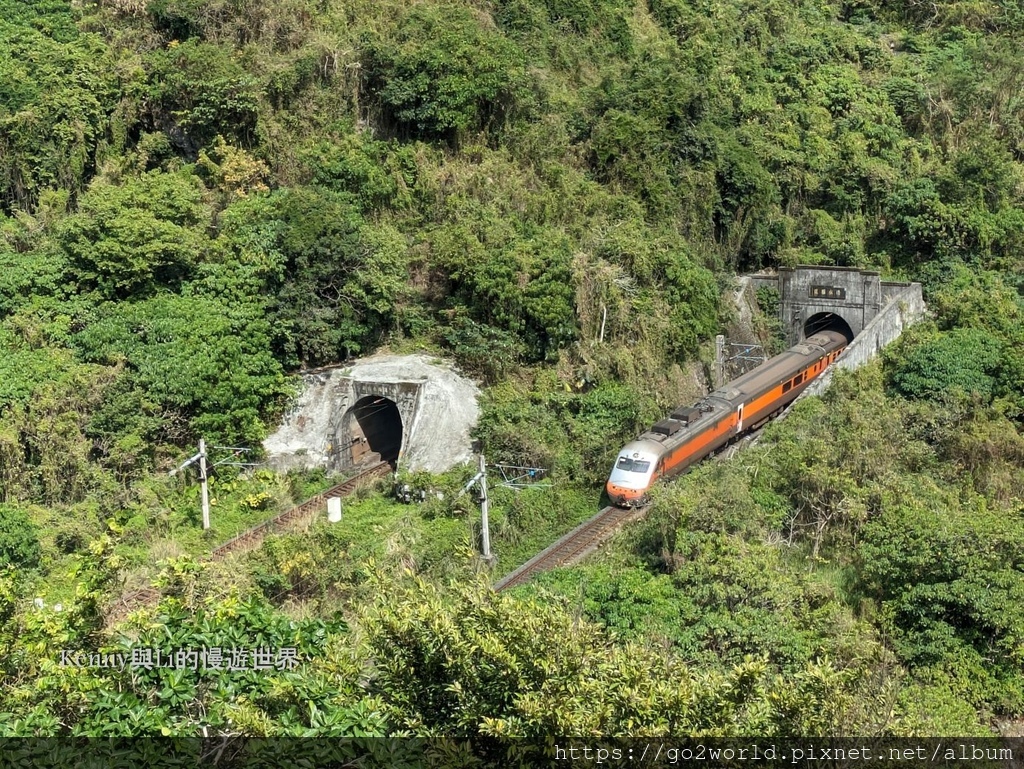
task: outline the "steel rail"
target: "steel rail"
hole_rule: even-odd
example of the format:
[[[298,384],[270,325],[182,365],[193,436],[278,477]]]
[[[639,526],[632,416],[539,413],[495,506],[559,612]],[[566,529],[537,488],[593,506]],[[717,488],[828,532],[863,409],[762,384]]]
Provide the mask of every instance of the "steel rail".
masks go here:
[[[327,499],[347,496],[365,483],[389,472],[392,468],[389,462],[381,462],[360,472],[356,475],[312,497],[282,513],[240,534],[212,550],[210,558],[218,560],[233,552],[257,547],[266,536],[313,515],[317,509],[322,509]],[[108,621],[118,621],[137,609],[158,603],[162,595],[158,589],[151,587],[143,587],[124,594],[108,612]]]
[[[493,589],[499,592],[524,583],[537,574],[557,568],[575,564],[596,550],[624,524],[645,517],[649,506],[633,508],[621,508],[609,506],[564,535],[542,551],[495,583]],[[759,438],[765,427],[787,409],[782,409],[764,420],[757,428],[747,431],[684,471],[684,475],[701,463],[710,459],[731,456],[744,445],[749,445]]]
[[[212,550],[211,557],[217,561],[232,552],[257,547],[268,534],[278,531],[303,519],[311,517],[318,509],[322,509],[327,499],[344,497],[356,490],[360,485],[383,475],[392,469],[389,462],[381,462],[370,467],[349,479],[310,498],[298,505],[240,534]]]
[[[523,583],[538,573],[560,567],[574,564],[595,550],[626,522],[642,517],[647,511],[646,506],[629,509],[610,506],[604,508],[595,515],[569,532],[545,549],[494,584],[494,590],[499,592]]]

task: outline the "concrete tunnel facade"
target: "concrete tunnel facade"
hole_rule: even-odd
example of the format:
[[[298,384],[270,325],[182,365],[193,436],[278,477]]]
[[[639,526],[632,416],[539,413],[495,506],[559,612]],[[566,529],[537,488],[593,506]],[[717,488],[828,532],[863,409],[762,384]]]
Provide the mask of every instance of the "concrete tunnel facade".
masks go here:
[[[471,432],[479,416],[478,387],[444,363],[422,355],[404,356],[383,355],[302,373],[303,388],[277,430],[264,442],[269,464],[278,471],[320,467],[332,471],[345,471],[381,459],[408,470],[444,471],[473,457]]]

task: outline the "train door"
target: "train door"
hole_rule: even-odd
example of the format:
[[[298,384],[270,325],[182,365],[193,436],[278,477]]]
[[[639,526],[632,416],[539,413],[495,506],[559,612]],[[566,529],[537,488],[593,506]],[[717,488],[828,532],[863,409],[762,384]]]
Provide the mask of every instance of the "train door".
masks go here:
[[[742,432],[743,426],[743,404],[740,404],[737,409],[737,422],[736,433],[738,434]]]

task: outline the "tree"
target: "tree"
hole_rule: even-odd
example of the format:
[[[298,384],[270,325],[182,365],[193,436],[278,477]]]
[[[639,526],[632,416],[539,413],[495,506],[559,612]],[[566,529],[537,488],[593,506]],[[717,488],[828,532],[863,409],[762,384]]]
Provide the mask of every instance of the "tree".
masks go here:
[[[60,224],[56,237],[69,258],[81,288],[97,290],[105,299],[139,299],[152,294],[161,288],[175,290],[186,280],[200,259],[205,242],[201,227],[208,217],[202,202],[202,183],[189,171],[172,174],[154,170],[115,186],[97,180],[82,197],[78,212]]]
[[[6,0],[0,4],[0,17],[5,21],[0,33],[0,133],[0,205],[5,210],[34,210],[39,198],[47,189],[63,189],[74,195],[83,190],[94,173],[105,144],[123,150],[127,133],[135,117],[130,100],[119,104],[122,88],[130,92],[134,73],[113,66],[117,57],[98,36],[81,33],[75,24],[75,14],[67,4],[36,0],[25,2]]]
[[[225,212],[220,244],[231,257],[247,265],[241,271],[257,272],[261,292],[269,293],[266,311],[272,323],[273,349],[288,368],[336,362],[358,352],[393,325],[396,307],[406,290],[406,239],[394,228],[364,221],[352,195],[314,186],[281,191],[235,204]]]
[[[0,568],[9,565],[21,568],[33,568],[39,565],[41,551],[36,528],[23,510],[6,505],[0,505]]]
[[[1003,357],[1003,347],[999,339],[985,330],[976,328],[956,328],[913,345],[904,345],[901,356],[891,356],[890,379],[896,390],[907,397],[950,402],[963,401],[976,396],[985,404],[990,403],[996,389],[996,376]]]
[[[176,40],[149,55],[149,95],[155,108],[151,118],[155,128],[165,133],[178,151],[189,161],[196,161],[201,149],[211,146],[218,135],[244,148],[253,147],[257,142],[257,130],[263,89],[258,79],[246,71],[227,47],[192,38],[180,43]]]
[[[1020,675],[1024,656],[1020,642],[1024,628],[1024,560],[1024,520],[1019,509],[1007,514],[990,508],[978,498],[958,508],[926,508],[912,501],[888,506],[882,514],[864,526],[857,554],[857,572],[866,592],[880,604],[882,625],[892,633],[899,655],[915,667],[939,669],[956,678],[966,697],[977,706],[988,701],[1000,712],[1018,712],[1024,700],[1024,678]]]
[[[372,91],[389,115],[400,127],[427,138],[445,138],[452,144],[461,133],[482,128],[493,121],[499,124],[525,98],[523,54],[513,43],[501,35],[485,28],[469,10],[460,6],[413,6],[403,17],[394,38],[377,41],[366,40],[365,68]]]
[[[384,702],[390,727],[422,735],[483,736],[477,743],[483,752],[500,755],[501,746],[544,745],[544,735],[653,735],[823,734],[834,728],[850,678],[824,664],[807,666],[784,681],[771,675],[763,662],[747,659],[721,673],[694,672],[675,657],[652,648],[612,643],[595,624],[580,621],[558,604],[544,599],[513,599],[495,594],[485,585],[442,591],[422,583],[398,585],[390,578],[381,598],[363,619],[374,663],[371,687]]]
[[[124,361],[134,373],[134,380],[145,390],[145,397],[161,403],[166,409],[189,420],[191,436],[202,435],[210,440],[254,444],[266,433],[261,416],[287,392],[281,365],[270,352],[271,327],[258,304],[233,305],[197,291],[185,296],[163,294],[138,303],[111,304],[102,309],[88,327],[75,337],[75,344],[87,360],[113,364]],[[173,422],[165,421],[164,429],[173,427]],[[185,435],[174,435],[175,440],[183,440]]]

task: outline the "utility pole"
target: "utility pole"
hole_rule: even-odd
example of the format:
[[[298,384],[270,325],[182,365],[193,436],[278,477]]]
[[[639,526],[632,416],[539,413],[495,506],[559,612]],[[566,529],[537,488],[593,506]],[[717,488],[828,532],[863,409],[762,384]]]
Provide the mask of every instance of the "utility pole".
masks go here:
[[[489,567],[493,567],[497,559],[491,554],[490,547],[489,520],[488,516],[489,504],[486,477],[486,467],[484,455],[481,453],[479,457],[479,472],[469,480],[458,496],[467,493],[476,483],[479,487],[480,493],[482,537],[482,558]]]
[[[207,455],[205,439],[199,438],[199,452],[168,473],[171,477],[187,467],[198,462],[199,468],[199,479],[201,483],[201,490],[203,529],[206,530],[210,528],[210,509],[208,488]],[[230,465],[244,467],[253,467],[255,463],[230,461],[251,450],[247,448],[238,447],[212,446],[213,449],[224,450],[234,452],[231,456],[213,463],[212,467],[224,465]]]
[[[203,529],[206,530],[210,528],[210,511],[208,491],[205,440],[201,438],[199,440],[199,458],[201,489],[203,524]]]
[[[487,487],[486,468],[484,456],[481,452],[479,460],[481,503],[482,531],[482,539],[483,559],[491,566],[493,559],[490,550],[490,546],[488,508],[489,504]]]
[[[725,356],[724,352],[725,346],[725,335],[717,335],[715,339],[716,348],[715,361],[715,380],[714,385],[716,389],[723,386],[725,379]]]

